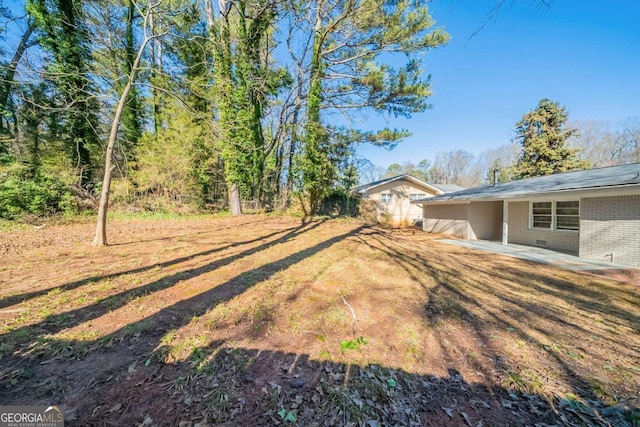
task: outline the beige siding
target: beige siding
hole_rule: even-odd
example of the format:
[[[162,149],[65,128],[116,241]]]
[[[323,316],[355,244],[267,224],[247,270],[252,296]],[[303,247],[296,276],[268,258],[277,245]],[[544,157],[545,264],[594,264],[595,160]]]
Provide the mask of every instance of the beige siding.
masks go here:
[[[435,195],[430,189],[419,187],[412,183],[406,180],[397,180],[380,186],[373,189],[366,195],[366,199],[370,200],[375,203],[378,209],[379,220],[396,224],[411,223],[422,219],[422,209],[420,205],[410,203],[410,194],[416,194],[425,195],[422,197],[431,197]],[[392,203],[382,203],[382,194],[392,194]]]
[[[508,239],[509,243],[513,243],[533,246],[537,246],[572,253],[578,253],[580,236],[578,232],[568,231],[537,230],[529,229],[529,202],[510,202],[508,206]]]
[[[425,204],[424,209],[423,230],[432,233],[439,233],[464,238],[470,238],[468,215],[468,204],[446,204],[448,205]]]
[[[610,261],[613,253],[613,262],[633,266],[640,267],[640,195],[626,196],[587,198],[581,199],[580,244],[580,256],[601,261]]]
[[[502,202],[473,202],[469,204],[425,205],[424,211],[423,228],[427,232],[444,234],[467,239],[478,239],[495,240],[501,238],[502,224]]]
[[[472,202],[469,206],[469,213],[470,239],[495,240],[501,239],[502,233],[502,220],[503,202],[499,201],[495,202]]]

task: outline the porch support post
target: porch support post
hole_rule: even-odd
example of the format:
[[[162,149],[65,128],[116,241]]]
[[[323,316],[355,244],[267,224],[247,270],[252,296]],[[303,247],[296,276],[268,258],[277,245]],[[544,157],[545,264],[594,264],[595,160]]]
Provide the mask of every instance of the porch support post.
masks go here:
[[[507,246],[508,242],[508,202],[507,200],[503,200],[503,211],[502,232],[502,244]]]

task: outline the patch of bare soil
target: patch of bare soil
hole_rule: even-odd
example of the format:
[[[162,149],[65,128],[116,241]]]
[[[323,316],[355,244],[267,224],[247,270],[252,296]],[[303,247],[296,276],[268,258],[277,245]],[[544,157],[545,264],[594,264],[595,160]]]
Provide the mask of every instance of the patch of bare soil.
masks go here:
[[[94,224],[76,224],[0,233],[0,404],[63,404],[69,426],[323,425],[467,425],[472,426],[637,425],[640,414],[640,298],[635,287],[619,282],[439,243],[420,230],[384,230],[348,220],[302,222],[295,218],[251,215],[235,219],[121,220],[109,222],[109,247],[97,249],[89,247]]]

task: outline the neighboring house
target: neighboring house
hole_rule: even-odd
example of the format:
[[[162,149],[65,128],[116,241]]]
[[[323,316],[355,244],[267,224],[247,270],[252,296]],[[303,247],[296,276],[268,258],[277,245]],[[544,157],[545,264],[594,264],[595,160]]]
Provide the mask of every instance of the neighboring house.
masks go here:
[[[414,202],[423,207],[423,229],[428,232],[447,234],[467,239],[501,240],[503,244],[512,243],[543,247],[573,254],[586,258],[640,267],[640,163],[611,167],[571,172],[527,179],[490,186],[477,187]]]
[[[397,225],[414,223],[422,220],[422,208],[410,202],[463,189],[464,188],[454,185],[429,184],[409,175],[405,174],[362,185],[354,188],[353,192],[367,202],[361,203],[361,209],[368,210],[364,215],[374,217],[379,221]]]

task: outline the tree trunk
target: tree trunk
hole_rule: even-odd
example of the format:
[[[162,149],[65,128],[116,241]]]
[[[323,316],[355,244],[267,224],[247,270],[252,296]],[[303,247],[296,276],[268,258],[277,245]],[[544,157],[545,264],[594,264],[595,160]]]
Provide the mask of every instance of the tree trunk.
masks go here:
[[[152,65],[151,70],[151,80],[153,85],[152,92],[152,96],[154,124],[154,134],[156,138],[162,126],[162,103],[160,91],[155,87],[159,83],[158,78],[162,76],[162,46],[160,42],[155,39],[151,46],[151,61]],[[152,36],[155,36],[158,31],[154,14],[152,12],[149,16],[149,26]]]
[[[211,37],[215,31],[215,18],[213,5],[212,0],[205,0],[205,11],[207,23],[207,27],[210,35]]]
[[[127,159],[133,159],[133,152],[139,141],[142,135],[141,101],[136,86],[132,87],[126,102],[125,110],[123,112],[122,124],[124,137],[124,143],[121,143],[121,147],[127,155]],[[128,10],[125,29],[125,60],[123,65],[123,69],[126,75],[130,75],[135,58],[136,52],[135,48],[134,23],[136,16],[136,12],[134,0],[128,0]]]
[[[134,84],[138,67],[146,45],[157,36],[153,35],[144,40],[140,46],[128,77],[128,80],[120,96],[116,109],[111,127],[105,158],[105,169],[101,194],[96,229],[96,233],[92,245],[98,247],[107,245],[106,226],[108,205],[110,192],[110,185],[112,178],[112,173],[115,167],[113,164],[113,153],[115,145],[118,139],[118,132],[124,109],[125,109],[127,98]],[[144,19],[146,24],[149,15]],[[151,14],[152,10],[148,12]]]
[[[17,67],[28,45],[28,41],[35,28],[35,24],[33,22],[29,21],[27,28],[21,38],[15,53],[9,65],[8,66],[0,87],[0,114],[5,111],[7,106],[11,89]],[[0,130],[4,129],[3,120],[0,118]]]
[[[309,214],[316,214],[319,204],[331,183],[328,178],[329,173],[327,156],[322,147],[325,138],[323,126],[320,117],[320,110],[323,97],[322,84],[323,75],[322,52],[322,38],[321,34],[322,24],[322,18],[319,8],[316,12],[313,47],[312,47],[307,107],[307,119],[303,149],[302,178],[305,192],[309,202]]]
[[[229,199],[231,214],[234,216],[238,216],[243,214],[240,199],[240,193],[237,184],[229,184]]]
[[[300,107],[299,96],[296,102],[296,109],[294,114],[291,133],[288,150],[288,165],[286,185],[286,205],[289,206],[292,193],[293,195],[294,179],[294,161],[297,148],[298,132],[298,116]]]

